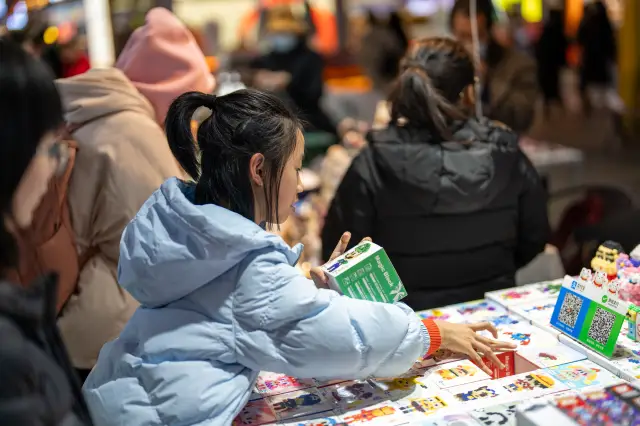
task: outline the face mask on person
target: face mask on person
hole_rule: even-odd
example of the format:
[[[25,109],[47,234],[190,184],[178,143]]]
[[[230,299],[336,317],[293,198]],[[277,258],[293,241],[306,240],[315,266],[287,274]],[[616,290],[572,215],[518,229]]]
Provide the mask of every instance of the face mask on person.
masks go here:
[[[296,46],[297,40],[296,36],[291,34],[275,34],[270,37],[270,45],[272,50],[279,53],[283,53],[290,52]]]

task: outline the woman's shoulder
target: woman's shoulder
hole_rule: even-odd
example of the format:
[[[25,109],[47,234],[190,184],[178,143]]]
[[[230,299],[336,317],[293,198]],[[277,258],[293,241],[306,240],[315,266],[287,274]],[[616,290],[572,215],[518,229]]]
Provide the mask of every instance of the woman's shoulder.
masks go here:
[[[462,127],[455,133],[456,139],[462,136],[468,138],[472,141],[489,144],[493,147],[508,152],[515,152],[519,151],[519,135],[512,130],[509,126],[499,121],[490,119],[486,117],[479,118],[481,119],[472,118],[466,121]]]

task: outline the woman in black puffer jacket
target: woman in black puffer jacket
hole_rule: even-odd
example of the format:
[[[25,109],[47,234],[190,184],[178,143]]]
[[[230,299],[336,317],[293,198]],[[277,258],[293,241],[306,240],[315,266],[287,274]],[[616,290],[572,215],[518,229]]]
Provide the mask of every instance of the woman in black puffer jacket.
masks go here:
[[[13,235],[30,225],[34,211],[48,188],[49,181],[64,160],[58,137],[63,124],[62,106],[53,82],[53,77],[44,64],[31,57],[17,45],[9,40],[0,38],[0,146],[0,283],[0,425],[56,425],[75,426],[91,424],[91,419],[82,398],[80,388],[55,325],[56,276],[46,276],[26,288],[4,281],[2,272],[17,266],[17,250]]]
[[[474,101],[474,68],[471,56],[461,44],[449,38],[432,38],[417,42],[403,60],[401,72],[391,97],[391,122],[387,128],[369,134],[369,145],[354,160],[339,188],[326,218],[322,237],[326,259],[334,242],[345,229],[351,232],[355,242],[368,235],[386,250],[405,285],[409,295],[405,301],[414,309],[418,310],[481,298],[485,292],[513,286],[516,270],[525,265],[544,249],[549,237],[549,227],[546,206],[546,195],[537,172],[519,148],[517,135],[502,124],[472,117],[471,112]]]

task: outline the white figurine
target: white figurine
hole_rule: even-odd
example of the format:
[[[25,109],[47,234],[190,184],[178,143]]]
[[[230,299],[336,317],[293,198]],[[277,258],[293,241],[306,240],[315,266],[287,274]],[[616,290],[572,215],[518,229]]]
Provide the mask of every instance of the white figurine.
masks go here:
[[[617,295],[618,292],[621,286],[621,281],[618,279],[614,279],[608,283],[608,292],[613,295]]]
[[[600,271],[596,272],[595,277],[593,282],[595,286],[599,288],[603,288],[607,283],[608,285],[608,279],[606,273],[603,271]]]
[[[579,277],[583,282],[589,282],[587,283],[593,282],[593,277],[592,272],[590,269],[586,268],[582,268]]]
[[[637,262],[640,261],[640,245],[638,245],[630,252],[629,257],[635,261]]]

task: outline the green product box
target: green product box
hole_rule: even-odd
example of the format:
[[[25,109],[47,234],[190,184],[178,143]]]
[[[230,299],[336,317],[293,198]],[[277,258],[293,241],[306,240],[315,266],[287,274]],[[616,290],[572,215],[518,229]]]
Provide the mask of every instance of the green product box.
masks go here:
[[[325,264],[322,268],[329,279],[329,284],[332,289],[351,298],[365,300],[389,303],[394,303],[406,297],[407,293],[399,277],[388,256],[382,247],[370,242],[364,242],[359,244],[339,257]]]

